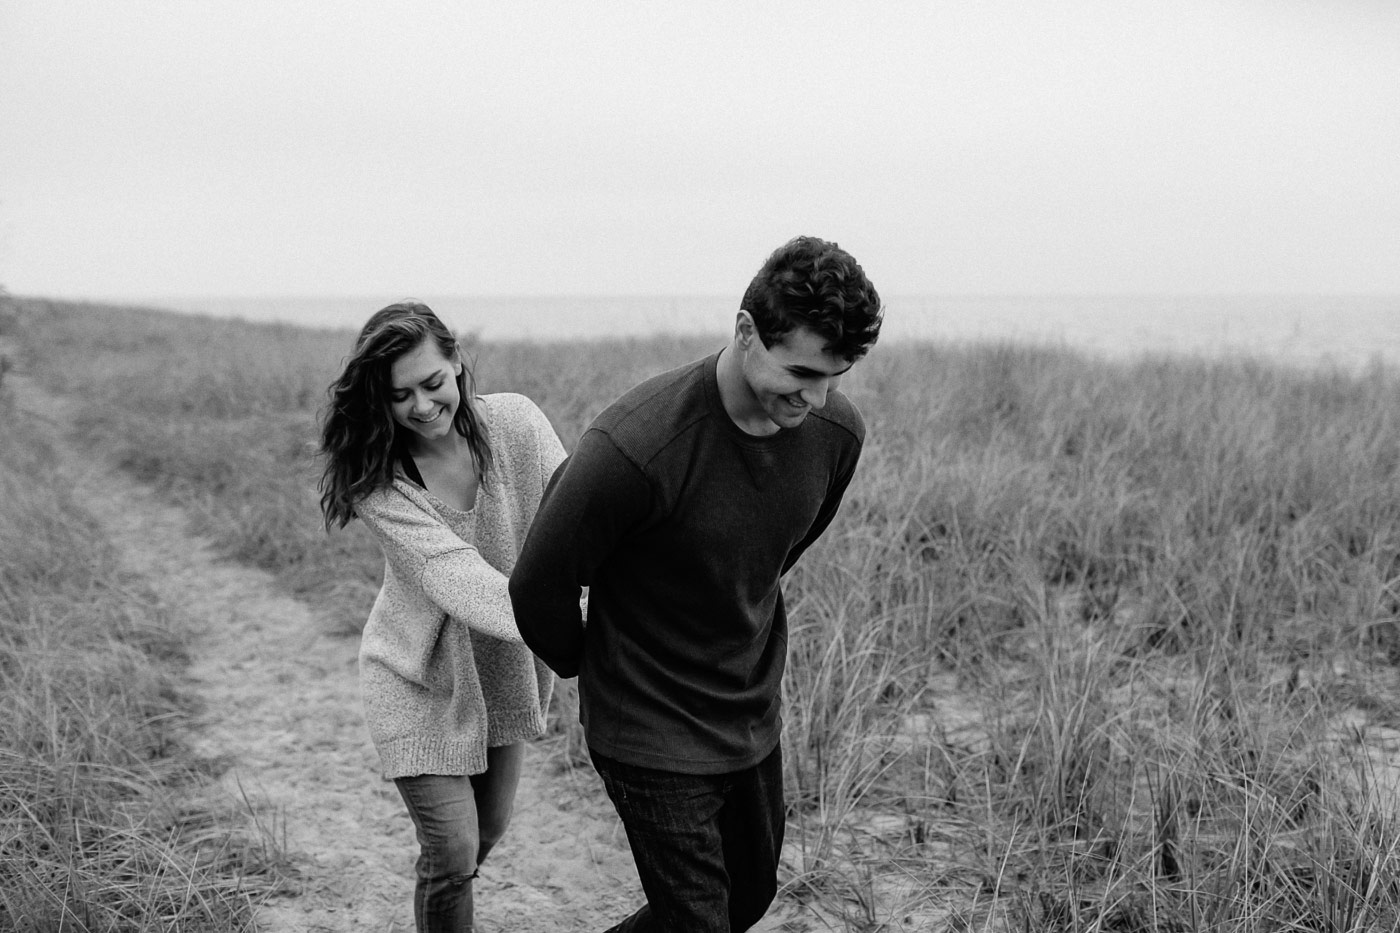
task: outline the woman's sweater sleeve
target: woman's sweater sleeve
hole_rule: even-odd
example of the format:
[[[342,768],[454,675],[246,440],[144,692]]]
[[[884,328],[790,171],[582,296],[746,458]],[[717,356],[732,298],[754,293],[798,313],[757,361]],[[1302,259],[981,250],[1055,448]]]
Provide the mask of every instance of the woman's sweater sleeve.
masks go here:
[[[540,468],[538,492],[542,495],[555,471],[565,458],[566,452],[550,421],[538,408],[534,406],[536,441]]]
[[[426,597],[448,615],[458,619],[480,633],[520,644],[522,640],[514,619],[505,575],[488,563],[479,552],[448,528],[436,515],[394,487],[372,493],[357,506],[357,513],[376,537],[387,560],[401,579],[417,582]]]

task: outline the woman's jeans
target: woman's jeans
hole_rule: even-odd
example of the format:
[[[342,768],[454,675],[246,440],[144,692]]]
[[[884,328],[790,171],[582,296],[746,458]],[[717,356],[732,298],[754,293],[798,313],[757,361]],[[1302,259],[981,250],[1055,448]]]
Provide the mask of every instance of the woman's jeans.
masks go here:
[[[762,918],[776,894],[776,877],[785,827],[781,747],[757,765],[743,771],[713,775],[691,775],[634,766],[593,754],[593,762],[623,823],[648,903],[608,933],[740,933]]]
[[[509,822],[524,755],[524,743],[488,749],[488,770],[473,776],[421,775],[394,780],[413,821],[421,852],[416,862],[415,917],[418,933],[471,933],[473,921],[472,881],[490,849],[500,840]]]

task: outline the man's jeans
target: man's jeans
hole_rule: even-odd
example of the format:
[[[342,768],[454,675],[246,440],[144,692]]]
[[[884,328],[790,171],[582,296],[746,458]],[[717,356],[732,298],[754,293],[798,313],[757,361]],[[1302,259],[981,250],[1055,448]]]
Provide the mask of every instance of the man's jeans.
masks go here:
[[[743,771],[713,775],[691,775],[634,766],[593,754],[593,762],[623,823],[648,903],[608,933],[740,933],[761,919],[776,894],[776,873],[785,834],[781,747],[777,748],[761,763]]]

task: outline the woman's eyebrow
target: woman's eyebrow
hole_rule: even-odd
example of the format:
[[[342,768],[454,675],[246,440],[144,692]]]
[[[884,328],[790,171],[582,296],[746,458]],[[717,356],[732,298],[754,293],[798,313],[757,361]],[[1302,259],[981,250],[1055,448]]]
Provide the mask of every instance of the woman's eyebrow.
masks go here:
[[[439,378],[443,378],[444,371],[440,369],[434,373],[430,374],[424,378],[418,381],[415,385],[422,385]],[[412,386],[402,386],[392,385],[391,391],[396,393],[406,391]]]

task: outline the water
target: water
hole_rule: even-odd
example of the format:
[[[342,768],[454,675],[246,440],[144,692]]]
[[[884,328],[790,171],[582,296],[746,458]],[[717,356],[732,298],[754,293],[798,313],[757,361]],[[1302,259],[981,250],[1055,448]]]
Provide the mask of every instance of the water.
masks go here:
[[[1355,369],[1378,361],[1400,366],[1400,296],[1364,297],[1218,297],[1016,297],[888,297],[883,341],[930,340],[948,342],[998,340],[1061,345],[1113,357],[1137,355],[1146,352],[1210,356],[1244,355],[1297,365],[1332,364]],[[422,295],[461,334],[473,333],[486,340],[578,340],[663,333],[712,334],[722,340],[731,331],[736,299],[698,296],[481,298]],[[349,298],[180,298],[148,302],[179,311],[354,330],[376,309],[400,296]]]
[[[413,297],[428,304],[459,334],[474,334],[486,340],[571,340],[663,334],[725,333],[732,324],[732,302],[723,298],[689,297],[482,297],[418,295]],[[149,301],[153,305],[179,311],[237,317],[259,321],[281,321],[309,326],[357,330],[376,309],[404,296],[369,297],[263,298],[181,298]]]
[[[1400,365],[1400,296],[1368,297],[1228,297],[963,298],[910,300],[906,315],[907,331],[896,313],[890,313],[890,336],[927,336],[945,340],[1007,340],[1059,344],[1110,356],[1130,356],[1148,352],[1200,356],[1249,356],[1296,365],[1336,365],[1354,370],[1377,361]]]

